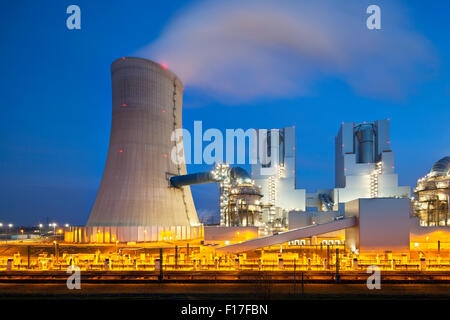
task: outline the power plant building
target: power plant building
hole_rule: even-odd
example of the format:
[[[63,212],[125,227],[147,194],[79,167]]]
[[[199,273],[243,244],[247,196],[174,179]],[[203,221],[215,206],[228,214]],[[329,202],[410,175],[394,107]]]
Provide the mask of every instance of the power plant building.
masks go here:
[[[183,150],[182,141],[172,141],[172,132],[182,127],[182,112],[183,84],[177,76],[157,63],[145,59],[128,57],[115,60],[111,66],[112,92],[112,118],[109,148],[100,188],[87,224],[85,228],[73,228],[69,235],[75,242],[116,242],[174,240],[183,240],[202,237],[202,228],[198,218],[189,186],[174,188],[170,187],[169,178],[176,175],[183,175],[187,173],[184,161],[175,163],[171,158],[171,150]]]
[[[257,163],[252,165],[252,175],[255,185],[261,188],[263,208],[263,220],[270,230],[280,229],[286,227],[288,222],[287,218],[289,210],[296,210],[305,211],[305,199],[306,189],[296,189],[296,144],[295,127],[286,127],[281,129],[257,130],[254,148],[258,153]]]
[[[421,226],[450,226],[450,157],[447,156],[436,162],[428,174],[418,180],[417,186],[414,190],[415,201],[414,202],[415,213],[417,217],[419,217]]]
[[[368,198],[389,197],[410,198],[410,186],[398,186],[398,176],[395,172],[394,159],[394,154],[391,149],[390,132],[390,119],[372,122],[357,123],[347,122],[343,122],[335,141],[335,187],[333,195],[333,199],[335,203],[350,201],[359,198]]]
[[[335,139],[335,188],[318,190],[311,193],[296,188],[296,140],[294,127],[275,129],[258,129],[251,148],[257,151],[258,159],[251,167],[251,176],[242,168],[219,163],[210,171],[187,174],[183,152],[183,141],[173,133],[182,128],[182,107],[183,85],[176,75],[157,63],[139,58],[120,58],[111,64],[112,94],[112,118],[109,148],[101,184],[86,227],[72,227],[64,233],[67,242],[90,242],[99,243],[168,241],[199,239],[212,243],[229,240],[236,242],[219,248],[217,252],[236,253],[293,241],[306,241],[315,246],[317,237],[336,245],[344,244],[352,253],[386,251],[405,252],[413,238],[418,243],[449,233],[448,195],[449,157],[439,160],[428,175],[419,181],[415,193],[416,218],[410,218],[410,186],[399,186],[390,141],[389,120],[359,123],[343,122]],[[189,186],[202,183],[219,183],[220,194],[220,225],[207,227],[207,235],[199,221]],[[171,159],[174,152],[179,159]],[[263,233],[270,236],[258,238]],[[306,208],[318,208],[314,212]]]
[[[410,198],[410,186],[398,186],[398,176],[395,172],[394,154],[391,148],[390,133],[390,119],[372,122],[355,123],[351,122],[343,122],[335,139],[335,188],[318,190],[313,193],[307,193],[306,198],[307,207],[317,207],[319,211],[325,211],[338,210],[338,204],[361,198]]]

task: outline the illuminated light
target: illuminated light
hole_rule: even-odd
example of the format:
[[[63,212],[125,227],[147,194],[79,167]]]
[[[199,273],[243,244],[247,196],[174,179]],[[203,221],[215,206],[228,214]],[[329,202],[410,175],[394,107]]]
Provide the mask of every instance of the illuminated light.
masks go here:
[[[164,155],[164,158],[168,158],[168,154],[166,152]]]
[[[123,60],[124,60],[127,58],[125,57],[120,58]]]
[[[121,149],[120,148],[119,153],[123,153],[123,150]]]
[[[164,109],[163,108],[162,113],[166,113],[166,110]]]
[[[161,64],[161,65],[163,69],[167,69],[167,65],[165,64]]]
[[[228,241],[225,241],[225,245],[229,245],[230,241],[226,240]]]
[[[127,104],[122,104],[122,107],[127,107]]]
[[[392,166],[392,170],[393,169],[396,167]]]

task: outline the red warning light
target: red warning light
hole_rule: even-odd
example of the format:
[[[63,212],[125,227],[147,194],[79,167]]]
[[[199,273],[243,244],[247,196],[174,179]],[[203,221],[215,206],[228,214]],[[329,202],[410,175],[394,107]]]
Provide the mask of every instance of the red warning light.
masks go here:
[[[127,104],[122,104],[122,107],[127,107]]]
[[[164,155],[164,158],[168,158],[168,154],[166,152]]]
[[[166,113],[166,110],[164,109],[163,108],[162,113]]]
[[[127,58],[125,57],[120,58],[123,60],[124,60]]]
[[[120,148],[119,153],[123,153],[123,150],[121,149]]]
[[[162,65],[161,63],[161,65],[163,69],[167,69],[167,65],[163,63]]]

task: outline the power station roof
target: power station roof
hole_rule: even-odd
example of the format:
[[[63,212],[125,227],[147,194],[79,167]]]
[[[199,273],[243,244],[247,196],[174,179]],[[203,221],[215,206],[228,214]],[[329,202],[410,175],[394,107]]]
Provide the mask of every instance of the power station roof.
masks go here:
[[[115,60],[113,62],[111,65],[111,70],[113,73],[113,66],[117,68],[118,66],[122,66],[124,64],[117,64],[117,62],[122,62],[127,60],[132,61],[138,61],[143,62],[147,64],[152,65],[156,67],[163,73],[167,76],[172,79],[176,79],[176,80],[183,90],[184,86],[182,82],[178,76],[168,68],[166,64],[161,64],[157,62],[150,60],[144,58],[127,56],[128,57],[122,57]]]
[[[438,176],[447,175],[450,170],[450,156],[447,156],[445,157],[434,163],[434,164],[430,172],[433,176]]]

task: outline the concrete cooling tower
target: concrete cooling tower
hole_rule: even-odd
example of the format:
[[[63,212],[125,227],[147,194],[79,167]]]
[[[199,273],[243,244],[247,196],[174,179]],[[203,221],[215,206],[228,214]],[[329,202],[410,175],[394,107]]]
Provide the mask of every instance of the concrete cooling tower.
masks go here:
[[[145,59],[128,57],[115,60],[111,66],[112,90],[112,118],[109,148],[100,188],[87,224],[85,228],[73,228],[66,238],[71,238],[75,242],[111,242],[187,240],[200,237],[203,231],[197,216],[189,186],[175,188],[170,186],[169,177],[186,174],[186,165],[172,162],[170,154],[173,148],[182,149],[182,144],[170,140],[174,130],[182,127],[182,108],[183,84],[177,76],[157,63]]]

